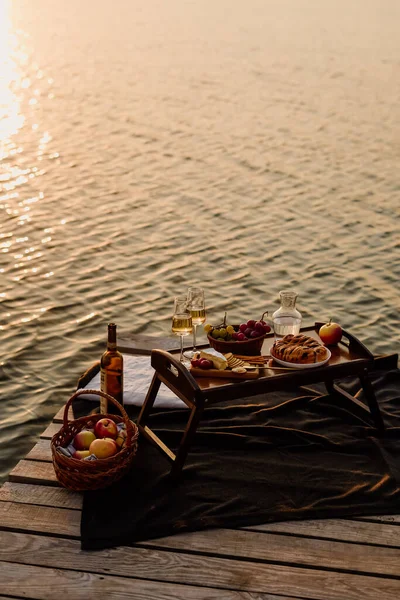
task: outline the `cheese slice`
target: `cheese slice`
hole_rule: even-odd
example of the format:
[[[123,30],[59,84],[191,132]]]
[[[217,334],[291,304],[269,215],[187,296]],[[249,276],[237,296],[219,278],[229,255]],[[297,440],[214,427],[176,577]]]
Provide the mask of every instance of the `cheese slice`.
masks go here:
[[[220,370],[224,370],[228,367],[228,363],[224,356],[222,354],[218,353],[218,355],[210,352],[200,351],[200,358],[204,358],[211,361],[216,369]]]

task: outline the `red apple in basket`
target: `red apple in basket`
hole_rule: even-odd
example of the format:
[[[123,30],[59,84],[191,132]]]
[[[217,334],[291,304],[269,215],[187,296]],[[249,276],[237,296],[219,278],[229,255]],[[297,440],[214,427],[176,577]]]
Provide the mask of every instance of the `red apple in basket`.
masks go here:
[[[340,325],[334,322],[330,319],[328,323],[324,324],[319,331],[319,335],[323,343],[327,345],[335,345],[341,340],[342,336],[342,329]]]
[[[90,453],[95,455],[99,459],[109,458],[118,452],[118,447],[114,439],[108,438],[103,438],[101,439],[99,438],[94,440],[91,444],[89,449]]]
[[[92,441],[96,438],[95,434],[91,431],[87,430],[83,430],[76,434],[73,440],[73,445],[78,451],[88,450]]]
[[[95,435],[99,438],[111,438],[115,439],[118,435],[118,431],[116,423],[112,419],[106,418],[102,418],[95,424],[94,431]]]
[[[72,455],[73,458],[80,460],[82,460],[87,457],[90,456],[91,452],[88,450],[76,450]]]

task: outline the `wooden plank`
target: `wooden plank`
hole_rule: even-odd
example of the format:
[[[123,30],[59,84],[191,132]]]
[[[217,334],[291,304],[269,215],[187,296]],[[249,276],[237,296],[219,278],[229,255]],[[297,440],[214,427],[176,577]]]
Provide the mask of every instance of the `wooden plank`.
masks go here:
[[[378,521],[382,522],[395,524],[400,525],[400,515],[380,515],[376,516],[364,516],[354,517],[354,519],[364,521]]]
[[[21,460],[11,472],[9,475],[9,481],[21,483],[29,483],[60,486],[57,480],[52,463],[27,460]]]
[[[341,519],[323,519],[319,520],[297,521],[290,521],[266,524],[251,527],[252,530],[262,532],[291,534],[308,537],[315,537],[336,540],[344,540],[350,542],[381,545],[395,547],[400,547],[400,536],[397,526],[379,522],[370,522],[356,521]]]
[[[54,600],[54,596],[77,600],[87,600],[87,598],[133,599],[154,598],[154,600],[206,600],[271,600],[271,594],[281,595],[314,600],[382,600],[398,600],[400,589],[400,582],[396,580],[305,569],[300,569],[270,565],[256,565],[245,563],[235,566],[236,579],[234,583],[234,589],[224,589],[222,593],[218,583],[219,571],[206,569],[208,576],[208,587],[204,587],[141,579],[141,564],[130,563],[131,573],[140,578],[118,577],[84,571],[40,567],[31,565],[1,561],[0,572],[3,592],[10,595],[17,594],[27,598],[43,600]],[[254,566],[264,581],[263,585],[247,571]],[[158,577],[159,564],[153,562],[151,568],[153,577]],[[179,578],[186,563],[182,560],[177,574]],[[87,555],[82,553],[82,569]],[[266,590],[259,589],[265,586]]]
[[[58,423],[62,424],[63,422],[65,405],[63,405],[58,411],[54,417],[53,420],[54,423]],[[74,418],[72,407],[70,407],[68,411],[68,420],[73,420]]]
[[[317,566],[321,568],[355,572],[367,574],[386,575],[400,578],[400,550],[392,547],[365,545],[323,540],[315,538],[305,538],[285,535],[261,533],[239,530],[218,529],[218,535],[210,535],[210,531],[202,531],[171,537],[142,542],[145,545],[154,545],[161,547],[202,552],[206,547],[208,552],[218,556],[231,556],[256,560],[270,561],[278,563],[284,562],[301,566]]]
[[[294,536],[268,534],[239,530],[218,529],[177,535],[139,543],[137,546],[152,548],[153,547],[190,552],[207,552],[215,556],[282,563],[289,563],[298,566],[304,566],[355,572],[369,574],[399,576],[400,550],[391,547],[375,546],[328,541],[314,538],[298,538]],[[80,536],[80,512],[64,509],[0,502],[0,521],[5,529],[76,537]]]
[[[299,536],[374,545],[380,545],[394,547],[399,547],[400,543],[399,532],[396,525],[380,521],[377,516],[376,521],[349,520],[339,519],[328,519],[301,521],[292,521],[264,524],[241,529],[252,531]],[[37,483],[35,478],[41,476],[39,483],[46,486],[51,476],[55,479],[52,463],[37,463],[33,461],[20,461],[14,471],[13,480],[17,483]],[[46,504],[40,500],[35,487],[32,492],[28,489],[23,501],[21,493],[18,500],[34,504]],[[58,484],[53,479],[49,485]],[[64,492],[63,488],[59,490]]]
[[[50,439],[59,431],[61,427],[61,423],[55,423],[51,422],[48,426],[43,432],[40,436],[40,438],[45,439]]]
[[[80,538],[80,529],[81,511],[75,510],[10,502],[0,501],[0,528],[10,530],[59,535],[77,538]]]
[[[212,586],[221,589],[233,589],[253,587],[258,590],[268,589],[268,573],[264,565],[257,563],[246,563],[246,577],[237,575],[243,572],[243,562],[206,556],[167,552],[162,550],[125,547],[121,546],[110,551],[83,552],[78,541],[10,532],[0,532],[0,560],[7,560],[21,564],[81,571],[82,570],[100,574],[104,573],[131,578],[138,576],[142,579],[163,581],[173,583],[210,587],[210,574],[212,574]],[[288,597],[267,595],[268,599],[283,600]],[[154,568],[157,564],[156,574]]]
[[[0,489],[0,501],[15,502],[25,504],[31,504],[81,510],[83,499],[83,495],[77,492],[73,492],[64,488],[50,487],[43,485],[24,484],[18,483],[6,482]]]
[[[106,598],[110,600],[141,600],[145,598],[157,600],[202,600],[221,600],[221,590],[206,589],[187,585],[161,583],[136,579],[131,579],[69,570],[48,568],[2,562],[0,566],[0,572],[3,592],[12,596],[23,594],[24,598],[39,600],[53,600],[60,597],[66,600],[88,600],[88,598]],[[223,597],[227,600],[266,600],[269,596],[262,596],[226,590]]]
[[[29,460],[37,460],[45,462],[52,462],[52,456],[51,452],[50,439],[39,439],[39,441],[28,453],[25,458]]]
[[[368,543],[373,543],[372,538],[379,544],[398,545],[395,541],[396,533],[392,532],[386,542],[382,540],[382,536],[386,536],[391,530],[384,528],[380,531],[372,530],[368,527],[363,525],[349,525],[349,523],[361,521],[365,523],[382,523],[400,525],[400,515],[370,515],[355,517],[348,519],[325,519],[301,521],[287,521],[283,523],[270,523],[242,528],[257,531],[281,532],[318,537],[330,538],[339,540],[354,541]],[[40,440],[29,453],[27,459],[41,460],[45,462],[52,462],[50,444],[45,440]],[[13,481],[19,481],[22,477],[25,482],[27,478],[31,478],[30,465],[23,463],[13,477]],[[26,501],[31,504],[44,504],[39,497],[30,497]],[[18,501],[23,502],[22,498]]]

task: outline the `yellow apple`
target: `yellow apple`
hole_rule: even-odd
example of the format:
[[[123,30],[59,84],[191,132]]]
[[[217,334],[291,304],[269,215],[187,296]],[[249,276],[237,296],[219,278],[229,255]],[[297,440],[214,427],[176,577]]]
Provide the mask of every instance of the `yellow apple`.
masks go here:
[[[83,430],[75,435],[73,442],[73,446],[78,450],[88,450],[92,441],[96,438],[95,434],[91,431],[87,430]]]
[[[88,450],[77,450],[73,453],[72,457],[79,460],[82,460],[87,457],[90,456],[91,452]]]
[[[118,449],[117,445],[114,439],[108,438],[101,438],[103,439],[98,438],[91,442],[89,449],[90,453],[95,455],[99,459],[109,458],[117,453]]]

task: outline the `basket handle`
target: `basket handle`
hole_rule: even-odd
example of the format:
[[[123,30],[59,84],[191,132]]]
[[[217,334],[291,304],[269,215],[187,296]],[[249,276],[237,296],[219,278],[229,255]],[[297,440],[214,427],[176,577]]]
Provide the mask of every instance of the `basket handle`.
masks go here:
[[[63,424],[66,429],[68,422],[68,412],[71,405],[74,400],[81,395],[93,394],[96,395],[101,396],[112,402],[120,411],[125,423],[127,431],[133,436],[133,427],[131,422],[123,406],[110,395],[100,390],[84,389],[78,389],[70,398],[67,402],[65,406],[63,418]]]

